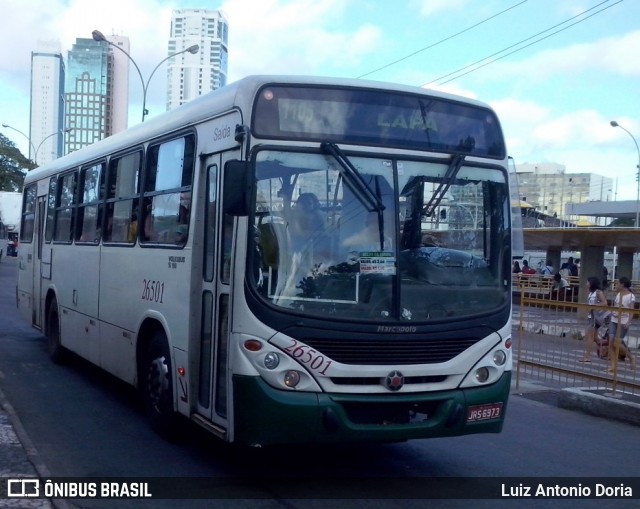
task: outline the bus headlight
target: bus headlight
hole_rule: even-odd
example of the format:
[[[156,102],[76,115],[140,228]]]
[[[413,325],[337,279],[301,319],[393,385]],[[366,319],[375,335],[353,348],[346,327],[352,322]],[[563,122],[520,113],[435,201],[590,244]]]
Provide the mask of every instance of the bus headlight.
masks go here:
[[[280,363],[280,359],[279,355],[275,352],[270,352],[265,355],[263,362],[264,365],[266,369],[272,370],[276,369]]]
[[[475,373],[475,377],[478,382],[483,383],[487,381],[489,377],[489,372],[488,368],[484,367],[480,367],[482,368],[477,369]]]
[[[300,381],[300,375],[298,371],[292,370],[288,370],[290,371],[285,372],[284,379],[284,383],[287,387],[294,388],[297,386]]]
[[[493,355],[493,362],[498,366],[503,366],[506,361],[507,357],[506,353],[502,350],[496,350]]]

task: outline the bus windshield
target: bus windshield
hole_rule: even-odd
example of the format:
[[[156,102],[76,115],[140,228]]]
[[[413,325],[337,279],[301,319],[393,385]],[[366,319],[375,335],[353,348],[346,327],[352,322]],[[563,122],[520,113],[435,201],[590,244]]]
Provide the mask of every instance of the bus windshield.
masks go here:
[[[348,177],[340,157],[326,151],[314,153],[263,150],[257,153],[255,166],[257,186],[252,222],[254,231],[249,268],[255,291],[270,304],[283,310],[322,317],[389,322],[421,322],[473,316],[495,310],[509,302],[506,270],[510,270],[508,246],[510,203],[506,176],[501,169],[467,166],[461,156],[454,156],[450,162],[417,161],[357,156],[344,156],[357,175]]]

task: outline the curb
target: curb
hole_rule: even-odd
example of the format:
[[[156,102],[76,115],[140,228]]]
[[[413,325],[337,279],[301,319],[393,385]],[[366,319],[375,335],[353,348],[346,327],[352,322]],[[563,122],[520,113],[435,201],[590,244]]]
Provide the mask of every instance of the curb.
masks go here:
[[[558,406],[565,409],[576,410],[592,415],[612,419],[634,425],[640,426],[640,396],[619,391],[612,393],[611,389],[593,388],[566,388],[559,391]]]
[[[0,419],[4,414],[8,423],[0,436],[0,447],[6,448],[7,454],[11,454],[14,458],[14,466],[19,465],[18,471],[10,471],[9,476],[20,477],[38,477],[42,478],[51,477],[51,473],[41,459],[36,449],[23,426],[17,414],[0,388]],[[74,509],[75,506],[62,499],[22,499],[18,498],[12,499],[7,498],[0,501],[0,507],[31,508],[52,509]]]

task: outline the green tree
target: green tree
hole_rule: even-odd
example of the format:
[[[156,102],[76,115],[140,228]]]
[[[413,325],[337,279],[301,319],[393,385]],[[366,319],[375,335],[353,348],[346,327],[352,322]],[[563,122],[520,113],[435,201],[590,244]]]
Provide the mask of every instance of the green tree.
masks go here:
[[[18,192],[22,191],[24,178],[27,171],[38,166],[24,156],[12,141],[0,133],[0,191]]]

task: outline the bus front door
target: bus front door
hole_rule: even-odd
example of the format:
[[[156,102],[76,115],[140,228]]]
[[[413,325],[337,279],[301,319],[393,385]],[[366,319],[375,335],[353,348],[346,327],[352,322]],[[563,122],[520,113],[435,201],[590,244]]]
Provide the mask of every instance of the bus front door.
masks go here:
[[[203,277],[201,303],[201,313],[197,410],[199,415],[207,420],[217,433],[228,440],[229,371],[228,366],[228,347],[229,333],[231,245],[233,218],[226,217],[221,213],[220,168],[228,153],[208,157],[205,171],[206,177],[206,198],[204,202]]]

